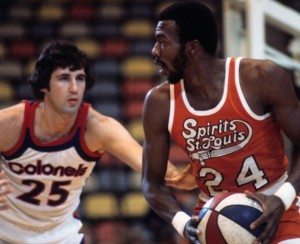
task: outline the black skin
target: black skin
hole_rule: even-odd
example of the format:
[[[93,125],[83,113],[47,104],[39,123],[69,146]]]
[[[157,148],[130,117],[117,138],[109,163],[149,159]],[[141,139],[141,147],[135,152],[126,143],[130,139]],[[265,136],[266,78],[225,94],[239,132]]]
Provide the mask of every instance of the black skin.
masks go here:
[[[162,67],[162,73],[168,77],[174,82],[173,77],[180,77],[184,79],[187,97],[192,107],[197,110],[206,110],[215,107],[219,102],[223,92],[225,71],[224,70],[225,60],[207,54],[197,40],[190,41],[183,45],[179,41],[177,27],[175,21],[159,21],[155,30],[156,42],[152,51],[153,56]],[[176,212],[181,211],[180,206],[169,187],[164,184],[164,178],[170,146],[170,135],[168,131],[169,101],[169,83],[166,82],[152,89],[146,96],[143,112],[143,122],[145,134],[143,157],[142,184],[142,190],[148,202],[157,214],[170,224]],[[269,111],[282,129],[292,142],[299,145],[300,139],[300,106],[290,77],[277,65],[270,61],[244,58],[240,64],[240,81],[242,90],[249,106],[258,115],[262,115]],[[267,223],[265,230],[255,241],[265,244],[269,243],[274,237],[284,210],[283,202],[276,196],[269,196],[262,194],[246,192],[247,196],[259,202],[264,210],[264,214],[252,223],[251,227],[255,228],[263,223]],[[184,231],[185,237],[192,243],[199,243],[197,227],[198,219],[193,219],[186,224]],[[287,180],[293,185],[298,194],[300,187],[300,162],[295,162],[290,166],[292,170]]]
[[[191,243],[196,244],[200,244],[200,242],[198,238],[199,233],[199,229],[198,231],[197,227],[200,221],[198,216],[193,216],[186,224],[184,228],[184,237]]]

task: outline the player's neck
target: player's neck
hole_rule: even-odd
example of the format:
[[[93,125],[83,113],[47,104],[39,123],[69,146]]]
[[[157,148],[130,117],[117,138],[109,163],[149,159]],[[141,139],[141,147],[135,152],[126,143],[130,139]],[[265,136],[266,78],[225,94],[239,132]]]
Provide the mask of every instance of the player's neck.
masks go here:
[[[199,110],[205,110],[213,108],[219,103],[222,97],[223,92],[224,88],[225,68],[225,60],[213,59],[208,59],[207,63],[202,62],[198,62],[201,64],[196,64],[192,67],[186,71],[184,78],[184,85],[187,98],[189,103],[194,109]]]
[[[52,110],[45,107],[42,102],[37,109],[35,114],[34,129],[35,136],[44,142],[48,142],[59,139],[59,138],[67,136],[70,132],[75,122],[78,113],[70,114],[66,114],[58,113]]]
[[[198,96],[200,90],[201,93],[211,93],[211,88],[224,81],[225,73],[225,64],[226,60],[216,59],[209,58],[211,59],[200,60],[200,62],[196,62],[187,69],[184,75],[184,78],[186,89],[192,93],[194,92]]]

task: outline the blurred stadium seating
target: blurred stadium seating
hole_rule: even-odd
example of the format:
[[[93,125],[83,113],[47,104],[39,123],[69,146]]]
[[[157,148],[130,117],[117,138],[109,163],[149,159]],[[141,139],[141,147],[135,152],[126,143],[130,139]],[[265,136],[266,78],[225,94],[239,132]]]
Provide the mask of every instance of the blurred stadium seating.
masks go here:
[[[39,53],[46,44],[52,40],[65,39],[73,42],[90,56],[91,72],[96,78],[95,86],[87,94],[86,99],[93,104],[96,110],[119,120],[141,144],[144,137],[141,119],[143,101],[147,91],[159,81],[156,73],[157,69],[150,54],[154,41],[155,16],[158,11],[172,0],[87,0],[0,0],[0,107],[4,107],[20,101],[25,98],[32,98],[30,90],[26,83],[26,79],[33,69],[34,61]],[[97,164],[93,173],[87,183],[82,196],[82,202],[79,212],[85,224],[85,232],[92,243],[118,243],[117,238],[124,237],[122,243],[174,243],[178,235],[172,228],[151,212],[140,191],[140,175],[130,169],[117,159],[105,153],[101,161]],[[170,155],[171,160],[180,167],[188,159],[177,146],[172,145]],[[178,193],[178,199],[191,210],[195,200],[190,193]],[[221,0],[203,1],[213,8],[219,21],[222,16]],[[142,229],[141,219],[149,225]],[[222,56],[222,39],[219,52]]]
[[[0,8],[0,107],[5,107],[25,99],[33,99],[30,89],[26,82],[27,77],[31,74],[35,61],[43,47],[51,41],[61,39],[71,41],[89,55],[92,75],[97,79],[95,85],[87,94],[86,99],[93,104],[96,110],[119,120],[141,144],[144,137],[141,119],[142,106],[145,95],[158,81],[156,73],[157,69],[151,56],[151,51],[154,41],[155,14],[159,8],[169,1],[131,0],[98,1],[94,0],[1,0]],[[140,175],[133,171],[127,166],[109,154],[105,154],[86,183],[79,212],[85,223],[85,231],[95,242],[104,243],[112,243],[114,234],[121,225],[125,231],[117,233],[127,235],[142,219],[147,217],[151,211],[140,191]],[[149,228],[145,233],[143,240],[150,244],[154,235],[158,242],[160,233],[153,234]],[[164,228],[169,230],[170,236],[175,233],[171,227],[166,224]],[[150,214],[152,221],[160,219],[155,215]],[[175,162],[181,163],[182,157]],[[172,152],[177,150],[172,147]]]

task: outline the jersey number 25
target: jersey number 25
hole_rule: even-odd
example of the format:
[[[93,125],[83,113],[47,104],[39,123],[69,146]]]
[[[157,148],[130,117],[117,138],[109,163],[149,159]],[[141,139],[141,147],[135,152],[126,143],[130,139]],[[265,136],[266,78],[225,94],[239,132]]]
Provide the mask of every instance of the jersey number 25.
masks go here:
[[[67,181],[54,181],[51,186],[47,201],[47,205],[50,206],[57,206],[65,202],[69,194],[69,192],[65,189],[63,187],[71,184],[71,180]],[[22,184],[30,186],[32,186],[32,188],[29,192],[21,194],[17,198],[26,202],[29,203],[36,205],[40,205],[41,200],[37,198],[45,189],[45,185],[43,182],[35,180],[27,179],[26,179],[22,181]],[[55,195],[57,196],[52,196]]]

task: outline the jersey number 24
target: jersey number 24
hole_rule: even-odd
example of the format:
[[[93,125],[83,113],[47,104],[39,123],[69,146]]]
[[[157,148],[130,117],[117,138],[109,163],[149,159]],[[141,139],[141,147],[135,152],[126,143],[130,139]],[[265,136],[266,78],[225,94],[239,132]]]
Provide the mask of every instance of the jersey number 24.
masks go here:
[[[236,178],[237,185],[239,186],[247,184],[251,182],[253,182],[255,188],[258,189],[268,183],[268,181],[265,177],[263,170],[260,169],[257,164],[254,157],[250,156],[243,161],[242,169],[241,170]],[[211,197],[215,196],[219,193],[223,191],[222,190],[218,190],[215,188],[220,186],[223,180],[223,177],[221,173],[216,170],[212,168],[206,167],[202,167],[199,173],[199,178],[204,178],[208,176],[209,175],[213,175],[213,178],[205,181],[205,184],[208,190]]]

